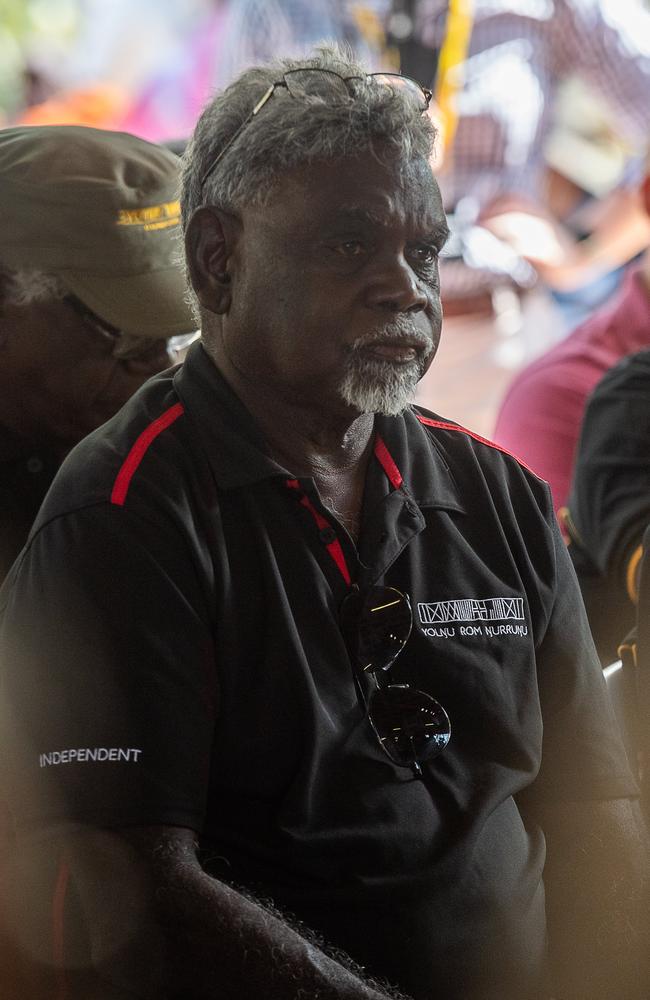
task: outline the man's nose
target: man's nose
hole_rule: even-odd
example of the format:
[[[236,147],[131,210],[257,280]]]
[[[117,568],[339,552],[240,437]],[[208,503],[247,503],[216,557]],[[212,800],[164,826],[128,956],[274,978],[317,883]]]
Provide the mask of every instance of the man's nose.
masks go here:
[[[427,306],[429,297],[426,287],[418,280],[417,276],[403,255],[378,262],[371,278],[367,293],[367,301],[370,306],[396,312],[420,312]]]

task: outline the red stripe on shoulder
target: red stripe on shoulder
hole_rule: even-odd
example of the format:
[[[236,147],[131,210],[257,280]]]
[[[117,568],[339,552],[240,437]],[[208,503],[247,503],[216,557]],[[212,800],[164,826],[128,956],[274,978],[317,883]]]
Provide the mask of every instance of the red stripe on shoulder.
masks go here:
[[[496,443],[462,426],[442,421],[435,420],[416,414],[418,420],[425,425],[452,431],[460,432],[489,447],[513,458],[523,467],[538,479],[542,479],[539,475],[516,455],[512,452],[502,447]]]
[[[386,445],[381,437],[377,434],[375,442],[374,451],[376,456],[393,487],[397,490],[402,484],[403,478]]]
[[[111,503],[118,505],[124,504],[132,478],[150,446],[159,434],[169,427],[185,411],[182,403],[176,403],[150,424],[138,437],[129,452],[118,473],[114,483],[111,495]]]

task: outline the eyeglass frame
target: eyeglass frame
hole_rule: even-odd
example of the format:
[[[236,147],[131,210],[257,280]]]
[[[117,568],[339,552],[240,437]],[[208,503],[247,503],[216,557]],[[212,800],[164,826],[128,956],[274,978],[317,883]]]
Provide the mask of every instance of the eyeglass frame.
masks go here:
[[[353,96],[351,91],[347,84],[351,81],[363,81],[374,78],[393,78],[404,81],[410,84],[423,95],[425,105],[420,109],[422,114],[428,109],[434,93],[412,78],[398,73],[380,72],[344,77],[332,70],[316,67],[302,67],[285,71],[282,79],[271,84],[251,111],[217,155],[211,162],[200,178],[200,188],[202,192],[206,182],[228,151],[236,142],[238,138],[270,99],[278,87],[284,87],[293,98],[295,96],[285,78],[291,74],[315,72],[335,76],[345,84],[349,94]]]
[[[84,324],[91,329],[103,339],[112,343],[111,357],[116,360],[125,361],[136,360],[145,356],[150,352],[156,340],[134,334],[129,334],[105,320],[96,313],[71,291],[62,296],[61,301],[75,312],[81,319]],[[166,338],[165,342],[167,351],[176,354],[180,352],[199,336],[197,331],[190,334],[183,334]]]

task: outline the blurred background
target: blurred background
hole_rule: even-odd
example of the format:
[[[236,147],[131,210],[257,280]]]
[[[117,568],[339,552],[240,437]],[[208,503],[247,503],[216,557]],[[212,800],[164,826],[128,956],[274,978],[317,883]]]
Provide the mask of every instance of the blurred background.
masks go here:
[[[390,4],[390,0],[356,3],[351,0],[314,0],[302,3],[277,0],[0,0],[0,127],[17,123],[74,123],[126,129],[153,141],[171,141],[185,137],[210,94],[224,85],[250,63],[276,55],[301,53],[323,37],[349,41],[375,68],[396,68],[400,58],[394,41],[410,29],[404,8],[418,9],[426,4]],[[590,94],[589,87],[577,79],[565,81],[554,111],[554,127],[546,143],[547,159],[583,187],[600,196],[619,182],[630,148],[615,130],[601,101]]]
[[[279,54],[297,54],[323,38],[346,39],[374,63],[381,58],[383,42],[376,30],[388,5],[379,2],[372,5],[315,0],[311,3],[238,0],[0,0],[0,124],[73,122],[111,128],[123,128],[156,142],[186,137],[207,98],[249,64]]]
[[[596,44],[591,55],[593,65],[556,75],[546,51],[545,84],[553,100],[535,93],[541,77],[526,82],[521,68],[535,53],[536,37],[510,36],[505,17],[495,29],[495,8],[542,26],[564,6],[598,9],[600,19],[594,33],[611,31],[616,58],[637,66],[636,105],[650,109],[650,37],[649,0],[366,0],[0,0],[0,125],[73,123],[127,131],[181,151],[205,102],[249,64],[276,56],[301,54],[322,38],[349,42],[373,69],[401,69],[435,90],[442,130],[438,168],[456,240],[451,242],[442,280],[447,320],[440,355],[420,389],[420,402],[490,435],[499,402],[513,374],[560,339],[586,314],[582,296],[574,312],[571,281],[579,286],[573,245],[558,269],[552,258],[560,245],[549,225],[558,221],[575,245],[595,229],[587,213],[608,202],[611,193],[633,190],[643,172],[650,113],[639,112],[631,128],[621,126],[626,94],[616,67],[600,91],[589,84],[609,61]],[[489,99],[502,109],[492,116],[511,144],[494,152],[472,148],[473,136],[491,135],[474,127],[476,106]],[[523,176],[535,179],[537,205],[543,204],[544,225],[521,203],[501,205],[499,199],[516,187],[519,198]],[[503,184],[483,193],[480,186],[494,166],[485,155],[503,168]],[[485,203],[497,204],[497,223],[488,225],[479,216]],[[520,93],[502,75],[507,65],[524,81]],[[601,98],[608,87],[618,98],[618,111]],[[519,176],[507,178],[508,158],[518,160]],[[540,198],[540,164],[530,162],[533,156],[542,163],[544,191]],[[527,122],[540,120],[539,129],[526,135]],[[438,65],[437,84],[432,78],[432,52]],[[479,36],[503,28],[504,38]],[[503,63],[495,63],[496,51],[506,53]],[[484,63],[488,53],[497,74]],[[600,303],[587,299],[589,309]]]

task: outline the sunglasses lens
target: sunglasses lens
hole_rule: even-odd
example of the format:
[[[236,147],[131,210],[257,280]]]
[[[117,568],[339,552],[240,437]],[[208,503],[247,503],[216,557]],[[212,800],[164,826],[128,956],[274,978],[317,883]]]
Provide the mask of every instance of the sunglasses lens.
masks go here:
[[[412,626],[412,610],[408,596],[393,588],[385,587],[372,588],[365,600],[358,624],[358,644],[357,651],[360,668],[365,672],[375,672],[389,668],[408,640]]]
[[[443,751],[449,742],[451,735],[451,724],[445,709],[433,698],[424,692],[402,685],[391,685],[373,692],[370,703],[369,718],[383,749],[394,762],[402,766],[407,766],[433,758]]]

